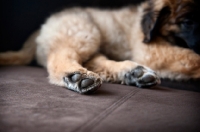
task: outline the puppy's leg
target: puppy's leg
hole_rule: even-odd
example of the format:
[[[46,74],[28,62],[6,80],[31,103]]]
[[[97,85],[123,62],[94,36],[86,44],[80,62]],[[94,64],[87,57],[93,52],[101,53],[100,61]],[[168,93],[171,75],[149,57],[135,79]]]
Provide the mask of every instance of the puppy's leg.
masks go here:
[[[149,87],[157,84],[160,83],[160,80],[156,73],[150,69],[146,67],[132,61],[124,61],[118,62],[110,60],[109,60],[104,56],[101,54],[97,54],[99,55],[94,56],[91,60],[87,62],[84,66],[88,69],[98,74],[103,80],[103,81],[107,82],[122,83],[120,84],[133,85],[139,87]]]
[[[57,16],[50,18],[47,22],[42,28],[39,36],[36,41],[37,41],[37,60],[41,65],[46,66],[49,74],[49,79],[50,83],[61,86],[63,86],[80,93],[87,93],[96,90],[101,84],[101,80],[98,74],[92,72],[82,67],[82,63],[88,60],[94,54],[98,51],[100,44],[100,34],[98,28],[91,21],[88,17],[87,13],[79,12],[75,15],[71,14],[69,16],[66,12],[66,15],[61,14]]]
[[[152,43],[149,47],[145,45],[142,45],[146,47],[141,50],[140,56],[135,55],[135,58],[134,58],[137,62],[141,64],[146,65],[157,72],[158,75],[163,78],[168,78],[172,80],[181,80],[196,79],[200,78],[200,56],[192,51],[192,50],[175,46],[173,46],[162,40],[156,42],[158,43]]]
[[[98,87],[100,87],[102,81],[98,75],[82,67],[80,59],[81,60],[82,58],[76,53],[77,52],[73,49],[68,48],[67,50],[65,49],[55,50],[51,52],[50,53],[48,57],[47,66],[47,71],[48,69],[50,83],[55,84],[61,86],[67,87],[68,89],[73,90],[80,93],[86,93],[95,91]]]

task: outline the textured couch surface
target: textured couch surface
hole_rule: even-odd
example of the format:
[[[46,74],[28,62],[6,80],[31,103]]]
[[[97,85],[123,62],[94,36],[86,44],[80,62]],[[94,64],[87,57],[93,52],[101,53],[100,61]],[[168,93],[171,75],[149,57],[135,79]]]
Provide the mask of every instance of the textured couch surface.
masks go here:
[[[200,93],[191,91],[173,89],[160,86],[157,86],[151,89],[141,89],[134,87],[115,84],[103,84],[101,88],[95,93],[91,95],[82,95],[58,86],[50,85],[48,82],[46,70],[41,68],[24,66],[13,67],[0,67],[0,132],[62,132],[64,131],[69,132],[122,132],[145,131],[167,131],[165,132],[174,131],[187,132],[196,131],[200,131]]]

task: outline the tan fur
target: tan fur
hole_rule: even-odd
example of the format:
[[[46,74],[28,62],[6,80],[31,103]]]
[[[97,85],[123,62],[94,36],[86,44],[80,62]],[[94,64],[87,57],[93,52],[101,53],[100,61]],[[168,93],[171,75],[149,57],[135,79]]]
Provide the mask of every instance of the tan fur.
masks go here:
[[[21,50],[17,52],[11,51],[6,52],[4,53],[0,53],[0,65],[24,65],[30,63],[32,59],[33,59],[35,54],[36,48],[35,38],[38,36],[39,32],[40,31],[37,31],[31,35],[24,44]]]
[[[171,44],[160,37],[158,37],[148,44],[143,44],[144,35],[141,29],[141,20],[148,5],[148,3],[144,3],[139,6],[131,6],[116,10],[103,10],[88,8],[78,8],[68,9],[53,15],[41,27],[39,35],[33,36],[35,39],[28,40],[30,45],[31,44],[37,43],[36,58],[39,64],[47,68],[49,75],[50,83],[62,86],[66,86],[62,78],[69,74],[78,72],[87,76],[85,77],[94,78],[101,82],[101,80],[108,82],[123,83],[125,74],[140,65],[146,66],[154,70],[162,78],[168,78],[178,80],[184,80],[192,78],[200,78],[200,56],[189,49],[186,49],[171,45]],[[0,54],[0,65],[23,64],[30,62],[32,55],[27,56],[27,50],[24,49],[19,52],[6,53]],[[167,4],[173,6],[173,0],[151,0],[156,5],[154,10],[159,11]],[[163,27],[162,31],[165,32],[170,27]],[[171,30],[177,30],[172,24],[171,26],[170,25]]]

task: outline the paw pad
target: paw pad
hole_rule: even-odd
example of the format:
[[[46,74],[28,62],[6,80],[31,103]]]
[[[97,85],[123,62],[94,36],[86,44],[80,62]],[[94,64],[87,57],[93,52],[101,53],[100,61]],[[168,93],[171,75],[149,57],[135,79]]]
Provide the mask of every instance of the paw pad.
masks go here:
[[[80,80],[81,78],[81,74],[77,73],[78,74],[72,74],[74,75],[70,76],[69,77],[72,82],[76,82]]]
[[[82,94],[90,93],[95,91],[101,86],[101,82],[102,83],[100,78],[96,78],[93,76],[85,74],[77,73],[73,73],[69,75],[64,77],[63,79],[65,83],[65,85],[68,89],[78,92]]]
[[[137,67],[131,71],[126,73],[124,79],[125,84],[129,85],[133,85],[139,87],[150,87],[156,85],[160,83],[160,80],[158,76],[155,72],[150,69],[146,68],[142,66],[139,66]]]
[[[81,86],[80,84],[81,88],[85,88],[90,86],[94,84],[94,80],[90,79],[83,79],[81,82]]]

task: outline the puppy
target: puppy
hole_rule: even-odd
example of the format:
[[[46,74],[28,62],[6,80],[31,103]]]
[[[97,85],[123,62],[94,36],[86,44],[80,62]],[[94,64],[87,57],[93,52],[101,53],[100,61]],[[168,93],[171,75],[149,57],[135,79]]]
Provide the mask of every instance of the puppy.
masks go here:
[[[92,92],[99,88],[103,81],[105,82],[118,83],[129,85],[134,85],[138,87],[150,87],[160,83],[160,78],[168,78],[174,80],[183,80],[200,78],[200,56],[196,53],[200,53],[199,45],[200,37],[199,31],[198,18],[195,13],[198,8],[193,0],[150,0],[139,4],[141,5],[124,7],[117,10],[104,10],[89,8],[76,8],[68,9],[52,15],[42,26],[40,30],[36,31],[27,41],[19,52],[8,52],[0,54],[0,65],[18,65],[27,64],[35,57],[38,63],[47,68],[49,76],[49,82],[56,85],[64,87],[82,94]]]

